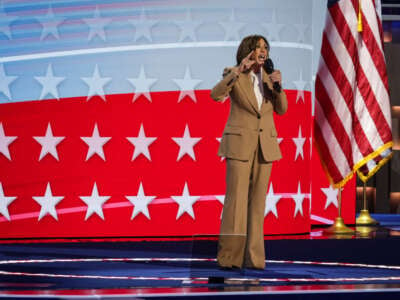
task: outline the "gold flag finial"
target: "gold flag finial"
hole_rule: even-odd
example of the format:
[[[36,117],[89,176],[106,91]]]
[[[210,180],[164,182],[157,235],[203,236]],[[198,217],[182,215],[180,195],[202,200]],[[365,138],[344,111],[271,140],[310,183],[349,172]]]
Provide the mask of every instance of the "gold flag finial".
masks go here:
[[[362,20],[361,5],[361,0],[359,0],[358,16],[358,21],[357,28],[358,32],[362,32],[363,31],[362,24]]]

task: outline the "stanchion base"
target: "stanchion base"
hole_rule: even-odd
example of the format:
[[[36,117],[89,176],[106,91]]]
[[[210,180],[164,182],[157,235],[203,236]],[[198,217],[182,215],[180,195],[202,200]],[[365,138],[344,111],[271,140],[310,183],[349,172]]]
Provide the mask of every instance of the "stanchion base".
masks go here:
[[[376,231],[376,227],[372,226],[366,226],[360,225],[362,226],[356,226],[356,230],[359,237],[364,238],[369,238],[371,234],[371,233]]]
[[[353,234],[354,232],[354,230],[346,226],[341,217],[337,217],[333,225],[324,230],[324,233],[331,234]]]
[[[372,218],[370,215],[368,210],[361,210],[360,213],[359,217],[356,220],[356,224],[359,225],[378,225],[379,223],[379,222]]]

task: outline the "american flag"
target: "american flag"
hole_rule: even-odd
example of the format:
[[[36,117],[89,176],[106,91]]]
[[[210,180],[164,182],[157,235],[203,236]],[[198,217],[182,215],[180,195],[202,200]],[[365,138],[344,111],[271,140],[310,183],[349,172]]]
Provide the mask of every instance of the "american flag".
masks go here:
[[[324,177],[319,165],[315,169],[311,162],[312,95],[311,90],[314,41],[311,32],[313,2],[239,1],[233,6],[231,0],[209,1],[136,1],[130,0],[0,1],[0,238],[35,237],[175,236],[218,233],[225,190],[225,161],[216,155],[220,139],[229,110],[229,100],[222,104],[213,102],[209,95],[211,87],[220,79],[224,67],[234,65],[237,46],[244,36],[256,33],[264,34],[271,43],[271,55],[277,67],[282,70],[290,110],[283,116],[275,116],[283,158],[274,164],[266,200],[265,234],[309,232],[311,222],[331,222],[336,212],[337,201],[335,192]],[[354,218],[354,198],[346,210],[346,220],[351,223]],[[317,16],[326,8],[314,12]]]
[[[392,149],[391,118],[387,75],[383,49],[381,20],[379,11],[380,7],[379,1],[369,0],[329,0],[323,37],[320,62],[315,84],[315,138],[323,165],[333,185],[341,188],[353,175],[356,170],[361,179],[365,181],[373,175],[392,155]]]

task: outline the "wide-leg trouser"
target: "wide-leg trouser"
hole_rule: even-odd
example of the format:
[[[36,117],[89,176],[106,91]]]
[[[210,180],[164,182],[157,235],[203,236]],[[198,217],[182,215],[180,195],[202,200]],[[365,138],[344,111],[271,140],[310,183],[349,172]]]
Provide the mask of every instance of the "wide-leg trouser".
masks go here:
[[[265,268],[265,256],[263,228],[266,196],[272,163],[264,161],[260,149],[259,145],[249,161],[243,161],[232,159],[227,159],[226,164],[226,193],[221,223],[217,258],[218,264],[222,267],[244,267],[257,268],[261,269]]]

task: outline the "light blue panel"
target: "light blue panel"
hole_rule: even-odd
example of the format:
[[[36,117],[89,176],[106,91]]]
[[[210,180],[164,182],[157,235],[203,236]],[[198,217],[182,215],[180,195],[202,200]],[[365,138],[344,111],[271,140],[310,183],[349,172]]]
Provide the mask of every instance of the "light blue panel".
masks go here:
[[[277,68],[282,70],[285,89],[296,89],[301,75],[304,89],[311,91],[320,49],[320,44],[327,1],[314,0],[238,1],[221,0],[217,1],[112,1],[108,0],[84,1],[67,0],[59,1],[0,1],[0,63],[5,73],[0,72],[0,79],[7,83],[0,86],[0,102],[38,100],[44,88],[35,77],[45,76],[50,63],[55,77],[65,78],[56,86],[59,98],[68,97],[87,96],[88,86],[81,77],[91,77],[97,64],[101,76],[111,78],[110,82],[103,87],[106,94],[131,93],[136,89],[127,79],[138,77],[142,65],[147,77],[158,79],[151,87],[151,91],[180,90],[172,79],[182,79],[188,67],[193,79],[202,80],[195,89],[210,89],[220,77],[223,67],[235,64],[235,55],[238,44],[244,36],[257,33],[266,36],[271,44],[271,56]],[[43,99],[55,97],[48,94]],[[8,87],[10,97],[6,96]]]

